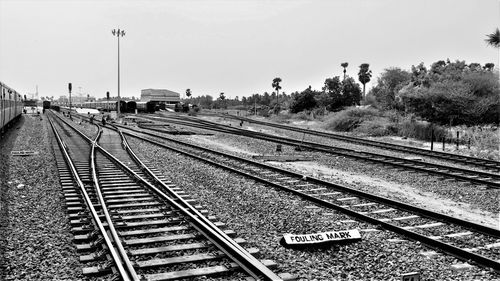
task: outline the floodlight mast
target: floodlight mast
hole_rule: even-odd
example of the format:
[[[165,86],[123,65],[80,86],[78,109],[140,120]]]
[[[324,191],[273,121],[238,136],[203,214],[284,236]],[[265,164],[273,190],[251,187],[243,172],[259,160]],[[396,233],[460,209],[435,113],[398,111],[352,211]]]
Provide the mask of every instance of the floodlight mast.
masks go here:
[[[117,112],[117,117],[119,118],[121,113],[120,110],[121,101],[120,94],[120,37],[121,37],[125,36],[125,32],[124,30],[116,29],[118,30],[114,29],[112,31],[113,36],[116,36],[118,41],[118,91]]]

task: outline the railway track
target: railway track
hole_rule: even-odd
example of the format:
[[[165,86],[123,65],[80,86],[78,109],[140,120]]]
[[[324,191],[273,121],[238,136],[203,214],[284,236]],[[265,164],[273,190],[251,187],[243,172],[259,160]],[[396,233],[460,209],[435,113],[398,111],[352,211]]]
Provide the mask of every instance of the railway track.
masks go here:
[[[311,142],[303,141],[285,137],[276,136],[258,132],[241,129],[196,119],[181,120],[177,118],[153,117],[146,118],[160,122],[164,122],[203,129],[249,137],[301,148],[306,150],[322,152],[330,154],[352,158],[363,161],[384,165],[389,165],[398,168],[417,171],[423,173],[436,175],[441,177],[470,182],[488,188],[500,188],[500,174],[486,171],[481,171],[441,164],[431,163],[418,160],[402,158],[383,154],[343,148]]]
[[[221,222],[217,222],[215,217],[206,217],[207,213],[192,199],[180,189],[164,178],[156,176],[157,171],[150,168],[134,154],[121,134],[113,130],[100,128],[97,136],[90,138],[79,131],[74,126],[53,114],[50,121],[57,141],[55,151],[73,233],[81,262],[85,264],[83,271],[85,275],[96,276],[110,275],[112,279],[131,280],[173,280],[203,276],[218,276],[224,279],[240,279],[251,278],[259,280],[278,280],[293,279],[289,274],[278,275],[269,269],[276,266],[274,262],[267,260],[258,260],[253,256],[258,254],[258,249],[244,249],[245,241],[238,238],[233,239],[235,233],[230,230],[221,230],[224,226]]]
[[[500,272],[500,230],[495,229],[407,204],[343,186],[312,177],[306,177],[297,173],[258,162],[179,141],[162,137],[157,134],[144,130],[124,128],[123,134],[188,156],[268,185],[294,194],[323,207],[339,211],[362,221],[368,222],[441,251],[452,255],[466,262],[473,263]]]
[[[414,154],[454,162],[463,165],[475,167],[497,173],[500,173],[500,162],[498,161],[480,158],[437,151],[433,151],[416,147],[401,145],[379,141],[370,140],[361,138],[330,133],[284,125],[261,121],[239,116],[229,115],[217,115],[220,117],[232,118],[238,120],[260,125],[298,132],[313,135],[320,136],[332,139],[369,146],[395,151]]]

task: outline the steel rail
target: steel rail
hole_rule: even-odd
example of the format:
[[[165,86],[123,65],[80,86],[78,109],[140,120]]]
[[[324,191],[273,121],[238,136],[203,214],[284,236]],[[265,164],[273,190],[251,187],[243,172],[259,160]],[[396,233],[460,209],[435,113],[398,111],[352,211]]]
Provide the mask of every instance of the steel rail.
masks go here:
[[[500,273],[500,264],[499,262],[454,246],[423,235],[365,215],[313,196],[295,190],[284,185],[275,183],[265,179],[225,165],[161,143],[126,132],[123,133],[191,157],[231,171],[258,181],[281,189],[293,193],[309,200],[323,206],[334,209],[372,224],[378,225],[386,229],[445,252],[465,261],[472,261],[484,267],[491,268]],[[425,217],[448,223],[452,223],[498,238],[500,237],[500,230],[495,229],[438,213],[427,210],[404,203],[375,195],[328,182],[312,177],[306,179],[351,193],[358,195],[360,197],[381,203],[414,213],[417,213]],[[268,168],[301,178],[304,175],[264,164],[230,155],[227,156],[262,167]],[[219,154],[226,155],[223,153],[189,144],[185,144]]]
[[[204,225],[208,226],[209,230],[201,229],[198,225],[197,229],[207,237],[219,248],[239,264],[242,268],[256,279],[260,279],[260,276],[264,275],[266,280],[281,280],[281,278],[271,271],[232,239],[201,213],[162,181],[143,163],[131,148],[123,134],[119,129],[116,129],[122,138],[125,148],[144,171],[166,190],[175,197],[178,202],[202,221]],[[219,243],[213,233],[223,238],[225,242],[223,244]],[[245,259],[241,260],[238,256],[245,256]],[[225,245],[229,245],[231,249],[226,249]]]
[[[408,159],[385,155],[376,153],[360,151],[350,149],[334,147],[310,142],[305,142],[277,136],[274,136],[258,132],[253,132],[231,127],[221,128],[219,124],[215,124],[218,128],[207,128],[202,125],[176,121],[179,124],[203,129],[212,130],[255,138],[288,145],[293,146],[298,146],[314,150],[358,159],[366,161],[370,161],[383,164],[387,164],[408,169],[413,169],[419,171],[462,180],[484,185],[495,188],[500,188],[500,181],[496,182],[476,178],[476,176],[481,176],[485,178],[500,179],[500,175],[494,173],[490,173],[479,171],[473,171],[469,169],[460,168]],[[449,170],[450,173],[438,171],[434,169]],[[451,172],[468,174],[471,176],[466,176],[459,174],[452,174]],[[392,162],[384,159],[389,159],[397,162]]]
[[[97,194],[102,207],[102,210],[108,223],[108,227],[109,229],[124,263],[132,280],[140,280],[128,256],[127,252],[122,245],[121,240],[114,226],[113,221],[108,211],[108,209],[100,188],[99,180],[97,176],[97,172],[95,152],[97,142],[101,135],[103,129],[99,128],[99,131],[95,140],[91,144],[91,166],[92,176]]]
[[[308,176],[307,180],[334,188],[357,195],[357,196],[395,207],[415,213],[418,213],[426,217],[439,220],[446,222],[451,222],[464,227],[469,228],[482,233],[500,238],[500,230],[499,230],[482,225],[443,214],[431,211],[398,201],[379,196],[374,194],[354,189],[341,185]],[[301,178],[305,175],[291,171],[249,159],[243,158],[222,152],[172,139],[165,139],[168,141],[197,149],[203,150],[208,152],[226,157],[260,167],[273,170],[278,172],[287,174],[299,178]],[[123,133],[151,143],[192,157],[201,160],[206,160],[204,158],[179,149],[174,148],[163,143],[136,135],[125,131]],[[142,132],[129,129],[130,130],[158,138],[162,138],[163,137],[147,132]],[[212,161],[214,165],[219,165],[218,163]]]
[[[146,186],[169,204],[180,210],[183,214],[187,216],[193,225],[210,240],[221,250],[229,255],[231,259],[243,268],[251,276],[258,280],[265,280],[282,281],[283,279],[270,270],[253,256],[240,246],[232,246],[235,244],[226,234],[220,235],[221,230],[215,231],[211,227],[217,228],[211,223],[212,227],[205,224],[208,219],[198,212],[198,211],[194,214],[189,211],[194,208],[187,209],[176,201],[184,201],[185,204],[190,205],[175,193],[178,197],[172,198],[159,189],[144,178],[139,175],[102,147],[99,144],[95,143],[95,148],[97,149],[112,161],[116,163],[124,170],[135,178],[139,182]],[[71,125],[72,124],[66,124],[80,133],[88,142],[92,142],[90,139]],[[64,119],[63,122],[67,123]]]
[[[442,159],[457,161],[467,165],[472,165],[489,169],[493,168],[498,170],[500,167],[500,161],[455,154],[447,152],[429,150],[421,148],[398,144],[394,144],[380,141],[370,140],[352,136],[346,136],[338,134],[323,132],[314,130],[295,127],[281,124],[277,124],[263,121],[255,120],[249,118],[231,115],[216,115],[220,117],[227,117],[251,123],[299,132],[314,135],[321,136],[344,141],[354,141],[361,144],[398,151],[409,152]],[[467,162],[472,161],[474,162]]]
[[[131,280],[127,270],[123,267],[122,262],[122,258],[116,251],[111,240],[106,231],[100,219],[98,214],[93,205],[90,198],[80,177],[67,150],[67,148],[56,129],[52,121],[48,118],[57,140],[67,164],[69,167],[74,179],[79,187],[85,200],[85,202],[92,216],[94,223],[98,228],[104,240],[107,247],[111,254],[113,261],[117,268],[119,273],[124,281],[128,281]]]

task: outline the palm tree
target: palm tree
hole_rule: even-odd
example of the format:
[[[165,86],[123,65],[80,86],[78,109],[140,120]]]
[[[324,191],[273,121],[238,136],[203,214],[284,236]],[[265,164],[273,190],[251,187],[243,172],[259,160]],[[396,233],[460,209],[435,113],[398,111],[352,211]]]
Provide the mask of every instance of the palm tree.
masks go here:
[[[365,97],[365,89],[366,83],[370,82],[370,78],[372,77],[372,72],[373,71],[369,70],[369,64],[365,63],[364,63],[359,66],[360,68],[360,72],[359,70],[358,77],[359,81],[363,84],[363,97]]]
[[[346,69],[348,66],[348,62],[345,62],[341,64],[342,65],[340,66],[344,68],[343,72],[344,74],[343,80],[345,80],[346,76]]]
[[[225,102],[225,96],[224,92],[221,92],[219,98],[221,100],[221,104],[224,105],[225,104],[224,100]]]
[[[488,44],[496,48],[500,48],[500,30],[497,28],[494,33],[490,34],[487,35],[488,38],[484,40],[488,43]]]
[[[488,38],[484,40],[488,43],[488,44],[494,47],[499,49],[500,52],[500,30],[497,28],[492,34],[488,34],[487,36]],[[500,69],[499,71],[499,82],[500,80]],[[499,66],[500,64],[500,56],[499,58]],[[493,69],[493,66],[492,67]]]
[[[279,109],[279,91],[282,87],[279,85],[282,80],[281,78],[277,77],[278,78],[274,78],[272,83],[272,87],[276,90],[277,96],[277,106]]]

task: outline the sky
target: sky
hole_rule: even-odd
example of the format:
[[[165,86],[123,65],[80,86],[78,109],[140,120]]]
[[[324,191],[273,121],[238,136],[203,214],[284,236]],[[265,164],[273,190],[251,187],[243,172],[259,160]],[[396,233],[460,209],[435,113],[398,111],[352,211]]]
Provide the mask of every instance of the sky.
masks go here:
[[[117,37],[112,35],[111,29],[123,29],[127,33],[120,40],[120,91],[122,97],[140,96],[140,90],[149,88],[168,89],[183,94],[188,87],[194,96],[209,94],[217,98],[222,91],[229,98],[248,96],[253,94],[273,91],[271,86],[273,78],[280,77],[282,90],[287,93],[304,90],[309,86],[320,90],[326,78],[343,75],[341,63],[348,62],[347,74],[357,80],[360,63],[369,63],[374,76],[366,88],[372,87],[383,70],[390,67],[409,69],[423,61],[427,66],[438,60],[461,60],[499,65],[499,52],[485,43],[486,36],[500,26],[500,2],[496,0],[291,0],[284,1],[264,0],[203,1],[117,0],[62,0],[54,1],[0,0],[0,81],[29,98],[38,89],[39,96],[55,96],[68,95],[68,82],[73,84],[73,95],[86,94],[103,98],[108,90],[113,97],[117,95],[118,81]]]

